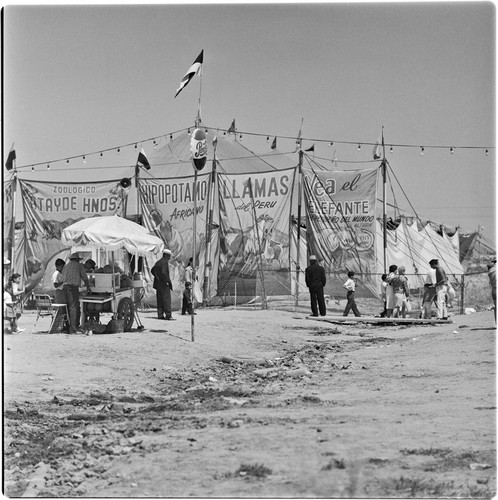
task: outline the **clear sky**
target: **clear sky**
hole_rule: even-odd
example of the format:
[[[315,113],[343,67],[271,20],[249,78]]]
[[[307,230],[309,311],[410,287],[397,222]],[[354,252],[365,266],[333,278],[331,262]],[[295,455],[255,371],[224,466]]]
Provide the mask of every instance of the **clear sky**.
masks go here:
[[[70,180],[119,177],[133,174],[133,167],[110,168],[135,163],[136,153],[132,146],[105,153],[103,157],[88,154],[141,141],[146,152],[152,150],[152,139],[193,125],[197,112],[200,79],[197,75],[175,100],[173,96],[181,79],[202,49],[204,53],[202,84],[202,119],[205,126],[227,129],[234,117],[244,145],[257,152],[269,152],[266,136],[296,136],[303,121],[304,148],[315,143],[315,156],[329,162],[335,154],[339,168],[371,168],[372,153],[372,146],[357,145],[376,141],[384,125],[387,159],[405,194],[393,183],[398,205],[411,213],[410,203],[419,216],[472,231],[484,225],[483,237],[495,240],[495,163],[495,5],[490,2],[443,2],[439,3],[188,4],[110,5],[11,5],[4,8],[3,148],[5,156],[14,141],[20,177],[25,179]],[[294,151],[294,140],[278,139],[278,150]],[[26,165],[51,162],[50,172],[43,166],[19,168]],[[87,164],[76,158],[66,165],[66,158],[87,155]]]

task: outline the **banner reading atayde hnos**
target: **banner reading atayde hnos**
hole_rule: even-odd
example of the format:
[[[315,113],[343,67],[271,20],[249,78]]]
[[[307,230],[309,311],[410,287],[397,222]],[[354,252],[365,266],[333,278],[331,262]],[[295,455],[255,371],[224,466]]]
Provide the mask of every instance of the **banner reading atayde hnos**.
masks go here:
[[[63,183],[19,180],[20,189],[24,211],[25,227],[25,284],[28,292],[37,287],[44,289],[50,289],[50,278],[55,269],[55,259],[60,258],[66,260],[71,251],[61,241],[61,235],[64,228],[82,219],[97,216],[124,215],[127,191],[121,187],[119,181]]]

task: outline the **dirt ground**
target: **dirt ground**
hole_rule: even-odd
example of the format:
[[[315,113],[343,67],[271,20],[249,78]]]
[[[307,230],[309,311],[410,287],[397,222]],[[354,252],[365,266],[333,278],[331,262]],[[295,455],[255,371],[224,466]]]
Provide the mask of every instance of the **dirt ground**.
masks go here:
[[[20,321],[22,335],[4,335],[4,494],[10,497],[206,497],[380,498],[435,497],[492,498],[496,493],[496,329],[492,310],[451,317],[453,324],[413,326],[326,323],[309,320],[307,307],[286,310],[234,308],[197,310],[193,336],[190,317],[176,314],[173,322],[157,320],[152,311],[140,314],[145,331],[94,335],[46,334],[50,320],[42,318],[33,332],[35,313],[25,312]]]

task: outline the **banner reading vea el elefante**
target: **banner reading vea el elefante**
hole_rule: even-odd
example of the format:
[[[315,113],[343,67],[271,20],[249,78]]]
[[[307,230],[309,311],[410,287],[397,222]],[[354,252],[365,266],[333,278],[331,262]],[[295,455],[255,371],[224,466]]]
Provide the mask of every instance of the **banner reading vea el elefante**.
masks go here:
[[[71,251],[61,241],[61,235],[64,228],[82,219],[97,216],[119,215],[123,216],[127,191],[121,187],[119,181],[64,183],[29,181],[21,180],[19,182],[24,211],[25,225],[25,281],[28,292],[38,286],[43,287],[50,287],[50,276],[55,270],[54,262],[58,258],[66,259]]]
[[[376,286],[374,276],[376,265],[375,247],[376,221],[375,213],[378,169],[346,171],[316,171],[303,168],[304,191],[306,203],[308,254],[315,254],[330,275],[339,281],[331,287],[335,290],[339,289],[349,270],[362,275],[362,284],[373,291]]]

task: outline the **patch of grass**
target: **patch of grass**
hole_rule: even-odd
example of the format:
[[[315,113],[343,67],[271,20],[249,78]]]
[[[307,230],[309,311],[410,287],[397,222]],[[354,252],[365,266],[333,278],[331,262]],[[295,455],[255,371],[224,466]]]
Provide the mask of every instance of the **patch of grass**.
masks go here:
[[[346,469],[346,466],[343,459],[335,459],[335,458],[331,460],[324,466],[323,466],[321,470]]]
[[[437,481],[433,479],[412,478],[402,476],[398,478],[393,478],[381,481],[382,496],[392,496],[402,498],[439,497],[478,498],[492,498],[496,493],[487,486],[471,485],[461,486],[455,485],[455,481]]]
[[[423,448],[413,449],[407,449],[405,448],[399,451],[404,455],[419,455],[428,456],[443,457],[451,453],[453,451],[448,448],[431,448],[433,447],[427,449]]]
[[[235,475],[259,479],[264,479],[268,475],[272,474],[272,470],[265,466],[261,464],[243,464],[239,467],[235,473]]]

